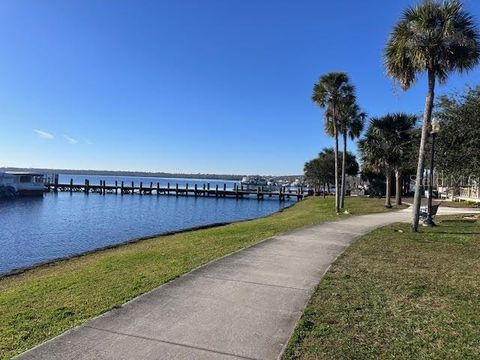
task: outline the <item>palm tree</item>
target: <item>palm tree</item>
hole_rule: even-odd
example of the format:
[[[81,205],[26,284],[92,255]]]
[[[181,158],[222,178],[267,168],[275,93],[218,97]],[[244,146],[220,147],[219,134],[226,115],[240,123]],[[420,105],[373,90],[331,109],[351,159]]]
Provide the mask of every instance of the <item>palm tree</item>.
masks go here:
[[[369,124],[369,126],[363,139],[359,141],[359,148],[362,155],[362,160],[365,166],[377,172],[384,172],[386,179],[386,197],[385,206],[391,208],[391,184],[392,172],[394,171],[396,175],[397,204],[401,203],[399,196],[401,193],[401,172],[403,165],[403,161],[411,143],[412,131],[416,121],[416,116],[400,113],[396,113],[377,118],[372,118]]]
[[[326,109],[325,114],[325,126],[327,131],[335,140],[334,154],[335,152],[335,188],[336,194],[335,209],[337,213],[340,211],[340,194],[338,174],[338,139],[339,131],[338,122],[339,110],[342,103],[353,94],[354,89],[349,83],[349,79],[347,73],[337,72],[331,72],[320,77],[319,82],[314,85],[312,100],[321,107]]]
[[[366,116],[366,113],[360,111],[360,109],[356,101],[356,97],[352,94],[345,102],[341,107],[339,119],[339,126],[343,139],[342,163],[341,176],[340,208],[344,209],[344,203],[346,187],[346,165],[347,143],[347,136],[352,140],[359,137],[363,129]]]
[[[423,180],[426,138],[430,127],[436,81],[440,83],[445,83],[450,73],[455,71],[462,72],[470,70],[480,62],[480,53],[479,32],[471,15],[463,10],[462,4],[455,0],[448,0],[441,2],[434,0],[425,0],[422,4],[407,8],[393,30],[386,46],[384,56],[387,73],[394,79],[398,81],[404,90],[409,89],[415,82],[419,73],[427,73],[428,89],[425,104],[420,145],[419,149],[415,192],[412,221],[412,230],[417,232],[418,228],[421,196],[420,190]]]

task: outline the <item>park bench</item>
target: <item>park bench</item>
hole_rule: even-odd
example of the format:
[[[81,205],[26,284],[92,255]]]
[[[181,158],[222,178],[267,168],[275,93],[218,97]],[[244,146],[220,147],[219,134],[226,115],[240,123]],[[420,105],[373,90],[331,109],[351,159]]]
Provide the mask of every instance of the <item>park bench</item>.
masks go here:
[[[424,207],[420,208],[420,219],[426,219],[428,216],[428,207]],[[432,205],[431,212],[432,210],[432,217],[433,219],[436,215],[438,211],[440,204],[434,204],[436,205]]]

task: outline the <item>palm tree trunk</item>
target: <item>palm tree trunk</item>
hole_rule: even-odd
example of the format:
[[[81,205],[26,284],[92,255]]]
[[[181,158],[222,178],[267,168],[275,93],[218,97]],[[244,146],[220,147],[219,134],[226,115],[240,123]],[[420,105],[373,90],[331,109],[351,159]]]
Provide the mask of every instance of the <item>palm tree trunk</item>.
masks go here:
[[[339,209],[340,201],[339,203],[340,197],[339,190],[338,157],[338,146],[339,148],[338,134],[336,118],[336,109],[334,104],[333,107],[333,126],[335,142],[334,154],[335,160],[334,165],[335,163],[335,209],[336,213],[340,213],[340,207]]]
[[[338,146],[339,148],[338,134],[336,128],[334,129],[335,143],[335,148],[334,152],[335,158],[335,209],[336,213],[340,213],[340,191],[339,187],[338,158]]]
[[[397,206],[402,205],[402,176],[401,171],[397,169],[398,170],[395,170],[396,183],[396,187],[395,202]]]
[[[423,185],[423,178],[425,155],[425,147],[428,134],[433,106],[435,86],[435,74],[434,70],[428,70],[428,92],[426,98],[424,112],[422,129],[418,160],[414,200],[412,218],[412,231],[417,232],[419,223],[419,215],[422,195],[421,193],[421,189]]]
[[[344,203],[346,187],[345,181],[346,183],[346,162],[347,142],[347,135],[346,131],[343,131],[343,147],[342,160],[341,179],[340,208],[343,209],[344,207]]]
[[[389,168],[387,168],[386,173],[386,192],[385,207],[390,208],[392,207],[391,202],[391,172]]]

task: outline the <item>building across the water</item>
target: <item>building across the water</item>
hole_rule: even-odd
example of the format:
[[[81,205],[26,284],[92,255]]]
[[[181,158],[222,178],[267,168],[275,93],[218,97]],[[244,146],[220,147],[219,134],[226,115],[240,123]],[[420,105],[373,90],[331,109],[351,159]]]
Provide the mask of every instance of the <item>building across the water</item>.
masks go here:
[[[29,172],[0,172],[0,197],[9,198],[14,198],[20,196],[39,196],[43,195],[44,189],[44,175],[39,173]]]

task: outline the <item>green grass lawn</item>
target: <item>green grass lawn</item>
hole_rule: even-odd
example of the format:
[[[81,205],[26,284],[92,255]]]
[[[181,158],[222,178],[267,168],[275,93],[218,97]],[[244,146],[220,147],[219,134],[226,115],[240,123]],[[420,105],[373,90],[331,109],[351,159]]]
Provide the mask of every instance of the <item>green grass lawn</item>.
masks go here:
[[[110,249],[40,267],[15,276],[0,279],[0,359],[9,358],[92,318],[193,269],[212,260],[258,242],[271,236],[297,228],[346,217],[334,213],[333,198],[309,198],[284,211],[265,218],[213,228],[160,237]],[[346,207],[351,214],[355,215],[387,211],[383,206],[383,200],[360,198],[346,198]]]
[[[449,201],[438,199],[433,199],[433,203],[436,204],[440,203],[441,208],[442,207],[457,208],[478,208],[480,207],[480,203],[476,203],[472,201]],[[427,198],[422,198],[421,201],[421,205],[423,206],[427,206],[428,200]],[[413,198],[406,198],[402,199],[407,203],[413,204]]]
[[[480,203],[476,203],[471,201],[441,201],[441,206],[447,207],[462,208],[478,208],[480,207]]]
[[[397,224],[379,229],[363,237],[355,243],[336,261],[317,287],[291,339],[283,358],[288,359],[480,359],[480,220],[466,220],[459,216],[444,218],[435,228],[421,228],[421,233],[410,233],[408,224]]]

